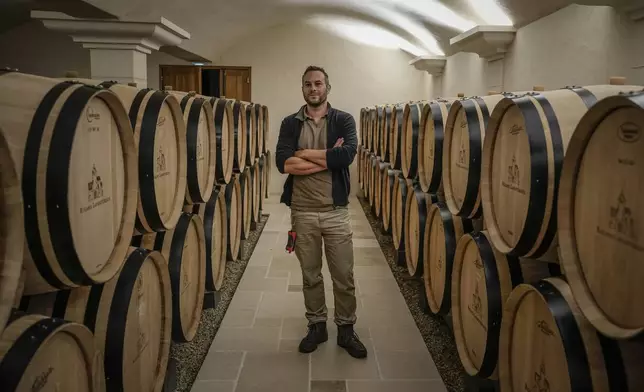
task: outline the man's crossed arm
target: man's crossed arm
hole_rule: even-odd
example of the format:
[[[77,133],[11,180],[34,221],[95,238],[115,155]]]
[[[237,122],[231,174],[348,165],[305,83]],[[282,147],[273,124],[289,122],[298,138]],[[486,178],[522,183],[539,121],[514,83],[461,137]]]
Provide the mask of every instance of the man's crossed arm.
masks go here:
[[[295,152],[295,156],[288,158],[285,163],[285,172],[296,175],[307,175],[316,173],[327,169],[326,160],[326,150],[304,149],[306,150],[299,150]],[[344,140],[339,138],[334,147],[340,147]]]

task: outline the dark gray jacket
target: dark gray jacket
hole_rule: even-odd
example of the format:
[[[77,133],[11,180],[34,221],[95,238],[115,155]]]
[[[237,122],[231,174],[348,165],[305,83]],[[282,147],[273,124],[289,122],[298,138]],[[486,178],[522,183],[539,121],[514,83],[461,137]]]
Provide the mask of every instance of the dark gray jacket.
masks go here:
[[[332,174],[332,194],[334,205],[339,206],[347,206],[348,198],[350,191],[350,180],[349,167],[353,161],[357,152],[358,141],[355,120],[351,114],[334,108],[329,104],[327,119],[327,147],[326,160],[328,169]],[[296,117],[297,112],[283,119],[281,126],[275,154],[276,165],[280,173],[284,174],[285,161],[294,155],[298,148],[299,139],[303,123]],[[284,186],[281,202],[290,207],[293,184],[293,175],[289,174]],[[333,147],[339,138],[344,138],[342,147]]]

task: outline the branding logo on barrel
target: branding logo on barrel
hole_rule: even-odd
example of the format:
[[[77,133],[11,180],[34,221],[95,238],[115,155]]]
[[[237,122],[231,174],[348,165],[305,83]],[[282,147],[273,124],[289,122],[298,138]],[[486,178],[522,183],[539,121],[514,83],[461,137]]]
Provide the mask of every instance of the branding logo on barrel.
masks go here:
[[[521,172],[516,159],[516,155],[513,154],[511,163],[507,168],[507,181],[502,181],[502,186],[509,189],[517,192],[523,195],[526,195],[526,190],[521,187],[521,183],[520,176]]]
[[[618,136],[620,140],[626,143],[633,143],[638,141],[641,136],[641,132],[639,126],[630,122],[628,122],[623,124],[619,127],[617,129]]]
[[[162,127],[164,125],[166,121],[166,117],[164,116],[159,116],[157,123],[157,127]]]
[[[475,285],[475,289],[471,297],[470,304],[468,305],[468,309],[474,318],[481,327],[487,332],[487,328],[482,320],[483,318],[483,309],[482,302],[479,291],[479,281],[477,280]]]
[[[203,143],[201,138],[198,138],[197,140],[196,153],[196,157],[198,161],[200,161],[204,159],[203,150]]]
[[[159,146],[158,152],[156,160],[156,172],[154,178],[157,179],[169,175],[169,172],[167,170],[166,157],[164,153],[163,148],[162,146]]]
[[[534,373],[534,377],[530,387],[527,381],[524,385],[525,392],[549,392],[551,391],[545,368],[545,364],[542,362],[539,370]]]
[[[88,123],[93,123],[91,122],[96,121],[100,120],[100,113],[95,110],[92,106],[88,106],[86,110],[86,118]]]
[[[468,169],[467,160],[467,150],[463,139],[461,139],[461,140],[458,159],[456,165],[458,167],[466,170]]]
[[[104,185],[101,177],[99,174],[95,164],[94,164],[91,171],[91,179],[88,183],[87,192],[87,201],[89,204],[81,207],[80,212],[81,214],[91,210],[110,201],[112,197],[104,197]]]
[[[596,229],[598,234],[619,242],[639,252],[644,252],[644,246],[637,243],[638,239],[639,229],[637,222],[623,190],[621,190],[615,205],[609,207],[606,229],[598,225]]]

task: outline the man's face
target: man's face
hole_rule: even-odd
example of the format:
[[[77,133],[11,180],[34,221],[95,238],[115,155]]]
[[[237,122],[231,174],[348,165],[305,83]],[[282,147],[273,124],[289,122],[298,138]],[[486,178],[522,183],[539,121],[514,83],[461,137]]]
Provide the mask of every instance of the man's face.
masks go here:
[[[321,71],[310,71],[304,76],[302,90],[304,99],[310,106],[317,107],[326,103],[327,97],[327,87],[324,75]]]

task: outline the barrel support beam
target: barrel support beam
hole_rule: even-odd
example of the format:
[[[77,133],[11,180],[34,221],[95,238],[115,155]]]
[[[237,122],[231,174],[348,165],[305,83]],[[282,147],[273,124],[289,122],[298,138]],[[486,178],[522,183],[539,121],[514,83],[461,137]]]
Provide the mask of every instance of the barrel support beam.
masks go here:
[[[504,57],[516,34],[516,29],[511,26],[496,26],[482,25],[477,26],[450,39],[450,45],[458,51],[476,53],[481,57],[489,61],[499,60]]]
[[[147,56],[154,50],[158,51],[163,46],[177,46],[191,37],[189,33],[163,17],[155,21],[138,21],[103,19],[89,19],[75,18],[65,14],[56,12],[32,11],[31,18],[42,22],[48,29],[70,35],[74,42],[82,43],[83,47],[90,50],[91,66],[91,78],[99,80],[112,80],[123,83],[136,83],[139,88],[147,87]]]

